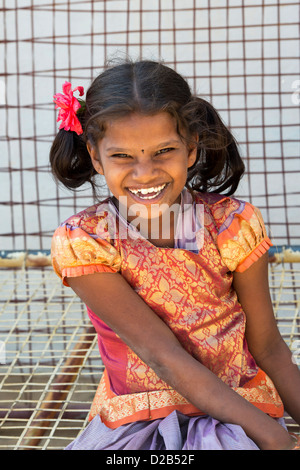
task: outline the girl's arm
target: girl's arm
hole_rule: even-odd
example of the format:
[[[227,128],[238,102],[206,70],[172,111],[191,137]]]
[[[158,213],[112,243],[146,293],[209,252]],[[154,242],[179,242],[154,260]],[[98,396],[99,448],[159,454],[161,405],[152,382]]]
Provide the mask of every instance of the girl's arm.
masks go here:
[[[300,372],[298,366],[293,362],[291,352],[281,336],[278,329],[274,314],[269,290],[268,277],[268,254],[266,253],[248,269],[243,273],[234,273],[234,286],[240,302],[246,315],[246,336],[249,349],[259,367],[271,378],[284,404],[285,409],[296,422],[300,425]]]
[[[97,273],[74,278],[68,278],[68,283],[86,305],[110,327],[115,331],[127,345],[167,383],[198,408],[209,415],[223,422],[241,425],[249,437],[253,439],[261,449],[288,449],[294,446],[294,441],[282,426],[231,389],[208,369],[186,352],[170,329],[148,306],[129,285],[119,273]]]

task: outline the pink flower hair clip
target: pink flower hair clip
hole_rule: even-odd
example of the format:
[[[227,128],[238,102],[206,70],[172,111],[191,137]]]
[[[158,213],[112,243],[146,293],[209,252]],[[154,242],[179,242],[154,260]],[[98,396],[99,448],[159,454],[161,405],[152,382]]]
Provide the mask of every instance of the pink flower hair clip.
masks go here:
[[[81,108],[81,104],[79,103],[78,99],[73,96],[73,93],[78,90],[81,97],[84,93],[84,88],[81,86],[76,87],[73,91],[71,88],[71,83],[65,82],[62,87],[63,93],[58,93],[54,95],[54,101],[56,105],[55,109],[60,108],[59,114],[58,115],[57,122],[62,121],[58,129],[64,129],[67,131],[73,131],[77,133],[77,135],[81,135],[83,132],[81,124],[76,115],[77,111]]]

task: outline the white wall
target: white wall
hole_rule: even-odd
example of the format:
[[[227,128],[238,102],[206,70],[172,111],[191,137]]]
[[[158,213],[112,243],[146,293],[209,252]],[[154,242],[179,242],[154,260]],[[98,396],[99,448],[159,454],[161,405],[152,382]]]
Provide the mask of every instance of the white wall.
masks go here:
[[[90,82],[101,70],[105,60],[129,54],[133,58],[162,59],[187,77],[194,91],[210,100],[219,110],[241,144],[241,150],[250,172],[243,180],[237,195],[260,207],[275,242],[299,244],[300,221],[299,94],[299,1],[215,0],[117,0],[113,1],[43,0],[0,0],[0,206],[1,235],[0,250],[19,249],[49,249],[52,234],[57,225],[71,214],[92,203],[89,189],[75,196],[65,189],[57,189],[49,172],[48,155],[52,138],[57,129],[56,114],[52,100],[53,94],[60,91],[64,80],[70,80],[73,86],[83,85],[86,89]]]

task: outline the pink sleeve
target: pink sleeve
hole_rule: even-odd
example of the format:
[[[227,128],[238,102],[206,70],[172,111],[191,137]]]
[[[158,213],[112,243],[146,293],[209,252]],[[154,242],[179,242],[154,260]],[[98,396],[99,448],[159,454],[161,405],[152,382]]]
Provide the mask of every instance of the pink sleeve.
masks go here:
[[[241,205],[230,214],[220,228],[217,240],[219,251],[224,262],[230,271],[243,272],[264,254],[268,250],[272,243],[267,235],[265,225],[259,209],[249,203],[241,201]]]
[[[68,286],[66,279],[68,277],[75,277],[87,274],[91,274],[97,272],[115,272],[119,271],[121,264],[121,257],[117,250],[107,241],[99,238],[95,238],[91,236],[79,227],[75,227],[67,224],[62,224],[55,232],[52,239],[51,250],[52,264],[55,272],[62,280],[64,285]]]

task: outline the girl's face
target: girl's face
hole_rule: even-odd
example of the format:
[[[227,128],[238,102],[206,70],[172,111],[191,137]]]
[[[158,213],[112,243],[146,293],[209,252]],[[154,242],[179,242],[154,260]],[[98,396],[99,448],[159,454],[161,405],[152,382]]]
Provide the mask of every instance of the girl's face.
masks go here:
[[[109,122],[104,136],[98,143],[96,148],[88,144],[88,148],[94,167],[98,173],[104,175],[109,189],[115,198],[120,202],[126,197],[127,207],[140,203],[146,209],[149,219],[151,206],[166,204],[170,207],[180,201],[180,194],[186,182],[188,168],[192,166],[196,159],[197,149],[189,150],[177,132],[175,119],[166,111],[150,116],[138,114],[134,114]]]

